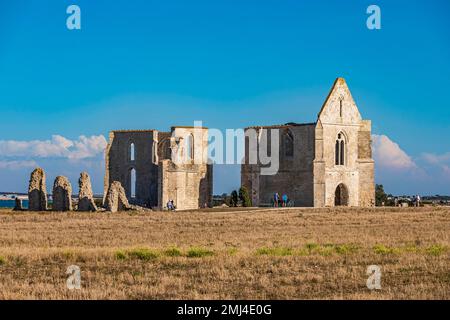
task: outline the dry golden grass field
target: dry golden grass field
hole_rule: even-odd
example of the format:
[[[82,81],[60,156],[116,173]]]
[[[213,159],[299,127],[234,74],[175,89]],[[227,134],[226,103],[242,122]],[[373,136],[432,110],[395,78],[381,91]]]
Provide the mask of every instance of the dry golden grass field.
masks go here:
[[[132,212],[114,214],[100,213],[39,213],[0,211],[0,299],[450,299],[450,208],[414,208],[359,209],[355,208],[313,209],[263,209],[242,211],[226,209],[189,212]],[[366,286],[368,265],[379,265],[382,273],[380,290],[369,290]],[[66,270],[72,264],[81,268],[81,290],[68,290]]]

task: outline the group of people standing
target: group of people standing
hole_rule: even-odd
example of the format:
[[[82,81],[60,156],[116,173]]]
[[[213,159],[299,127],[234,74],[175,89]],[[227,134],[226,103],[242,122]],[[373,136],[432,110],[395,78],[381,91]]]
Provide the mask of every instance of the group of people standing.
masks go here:
[[[274,192],[273,205],[275,207],[286,207],[288,204],[289,199],[287,195],[288,194],[283,193],[281,197],[280,196],[278,192],[276,192],[275,194]]]

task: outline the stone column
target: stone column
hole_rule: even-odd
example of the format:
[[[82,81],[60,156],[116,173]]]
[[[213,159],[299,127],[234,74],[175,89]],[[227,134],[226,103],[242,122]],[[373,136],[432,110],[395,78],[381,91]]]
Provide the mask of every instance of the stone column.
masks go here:
[[[72,189],[71,185],[69,181],[66,177],[62,176],[57,176],[54,182],[53,189],[53,204],[52,211],[72,211]]]
[[[80,175],[79,182],[78,211],[97,211],[97,207],[94,201],[90,177],[89,177],[88,173],[84,172],[83,171]]]
[[[31,174],[30,178],[28,191],[29,203],[29,211],[43,211],[47,210],[47,203],[46,180],[45,171],[41,168],[36,168]]]
[[[107,194],[105,200],[106,210],[113,212],[113,213],[119,211],[132,209],[128,202],[124,189],[119,181],[113,181],[110,186]]]

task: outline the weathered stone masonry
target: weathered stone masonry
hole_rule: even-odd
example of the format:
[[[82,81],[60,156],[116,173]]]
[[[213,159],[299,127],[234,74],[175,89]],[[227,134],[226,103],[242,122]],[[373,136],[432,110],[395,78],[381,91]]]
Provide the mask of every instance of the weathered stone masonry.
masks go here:
[[[41,168],[37,168],[31,173],[30,178],[28,191],[29,205],[29,211],[43,211],[47,210],[47,202],[46,179],[45,171]]]
[[[143,206],[161,209],[165,207],[168,200],[173,200],[178,209],[195,209],[205,206],[212,206],[212,166],[207,164],[208,128],[186,127],[172,127],[170,132],[160,132],[156,130],[120,130],[110,132],[108,145],[106,151],[105,196],[112,181],[119,181],[124,188],[126,196],[130,203]],[[180,157],[185,161],[174,161]]]
[[[243,163],[241,170],[241,182],[250,192],[254,205],[266,205],[271,203],[274,192],[285,193],[293,200],[296,206],[312,206],[319,207],[340,205],[357,206],[373,206],[375,197],[374,184],[374,163],[371,152],[371,120],[362,120],[360,113],[343,78],[337,78],[319,113],[317,122],[308,124],[298,124],[292,123],[277,126],[251,127],[257,130],[265,129],[269,131],[273,129],[279,129],[280,161],[280,168],[278,173],[274,175],[261,175],[261,165]],[[248,159],[248,145],[246,141],[246,159]]]

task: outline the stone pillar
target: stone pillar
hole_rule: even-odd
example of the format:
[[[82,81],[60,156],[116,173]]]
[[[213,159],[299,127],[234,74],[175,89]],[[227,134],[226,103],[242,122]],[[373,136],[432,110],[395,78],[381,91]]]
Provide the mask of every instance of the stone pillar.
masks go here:
[[[314,151],[315,153],[313,163],[313,191],[314,207],[322,207],[326,206],[326,195],[325,172],[326,164],[324,156],[324,145],[323,128],[322,124],[320,120],[318,120],[315,130],[315,144]]]
[[[163,210],[168,200],[169,195],[168,194],[168,181],[169,183],[167,168],[168,170],[168,164],[170,160],[163,160],[159,162],[158,175],[158,206],[159,210]]]
[[[105,168],[104,185],[103,202],[103,206],[106,206],[106,196],[109,189],[111,183],[110,179],[111,175],[110,168],[110,160],[112,144],[115,136],[114,132],[110,132],[109,135],[109,141],[107,146],[105,150]]]
[[[110,186],[105,199],[106,210],[113,212],[121,211],[126,210],[132,209],[128,202],[124,189],[119,181],[113,181]]]
[[[28,191],[29,203],[29,211],[43,211],[47,210],[47,201],[46,182],[45,171],[41,168],[36,168],[31,174],[30,178]]]
[[[87,172],[82,172],[80,175],[79,182],[79,186],[78,207],[77,211],[97,211],[97,207],[94,201],[90,177],[89,176]]]
[[[72,211],[72,189],[71,185],[69,181],[66,177],[62,176],[57,176],[54,182],[53,189],[53,204],[52,211]]]

